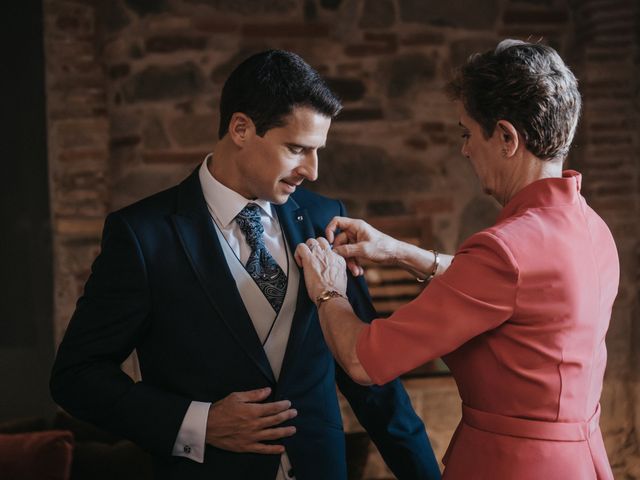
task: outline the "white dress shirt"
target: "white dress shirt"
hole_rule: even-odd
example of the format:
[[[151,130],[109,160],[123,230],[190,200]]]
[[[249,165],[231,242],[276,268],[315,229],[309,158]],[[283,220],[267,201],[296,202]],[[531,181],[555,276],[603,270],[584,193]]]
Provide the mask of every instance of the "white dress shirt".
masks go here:
[[[263,240],[269,252],[285,273],[288,273],[289,256],[281,227],[271,204],[264,200],[249,200],[222,184],[211,175],[207,165],[213,159],[209,154],[200,167],[199,177],[207,207],[218,230],[242,265],[246,265],[252,249],[247,243],[244,236],[234,219],[248,203],[255,203],[260,206],[261,220],[264,229]],[[183,456],[200,463],[204,463],[205,440],[207,419],[211,402],[192,401],[186,413],[176,439],[172,454],[176,456]],[[287,454],[283,453],[276,480],[290,480],[295,478],[289,475],[291,467]],[[276,379],[279,372],[288,333],[287,328],[284,342],[280,341],[279,363],[275,369]],[[269,358],[273,368],[273,360]]]

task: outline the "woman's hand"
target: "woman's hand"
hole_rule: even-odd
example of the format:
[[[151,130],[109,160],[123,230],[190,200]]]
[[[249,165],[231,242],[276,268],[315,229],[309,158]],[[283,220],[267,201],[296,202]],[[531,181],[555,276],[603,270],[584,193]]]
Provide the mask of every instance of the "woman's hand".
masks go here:
[[[324,290],[334,290],[346,297],[347,281],[346,267],[344,258],[332,252],[330,244],[325,238],[319,237],[316,239],[309,239],[303,244],[299,244],[295,252],[295,258],[298,265],[303,268],[304,277],[308,293],[311,300],[315,303],[317,298]]]
[[[336,216],[332,219],[325,229],[326,236],[329,242],[333,244],[333,251],[346,259],[348,268],[354,276],[362,275],[364,270],[359,263],[364,259],[374,262],[389,265],[396,264],[398,246],[400,242],[392,237],[381,232],[362,220]],[[342,230],[336,236],[335,233],[337,229]]]
[[[355,314],[347,298],[325,302],[318,310],[319,323],[328,346],[337,361],[347,373],[357,382],[364,385],[369,385],[373,382],[360,363],[356,351],[356,346],[358,335],[365,325]],[[296,263],[303,269],[306,286],[310,298],[315,304],[317,298],[326,290],[334,290],[346,297],[347,279],[345,259],[332,251],[329,243],[325,238],[319,237],[315,239],[310,239],[298,245],[295,252]]]

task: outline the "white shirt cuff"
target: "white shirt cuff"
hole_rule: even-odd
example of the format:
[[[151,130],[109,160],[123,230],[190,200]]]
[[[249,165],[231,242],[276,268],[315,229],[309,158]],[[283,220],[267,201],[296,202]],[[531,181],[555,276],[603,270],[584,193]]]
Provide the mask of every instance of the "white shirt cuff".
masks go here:
[[[208,414],[211,403],[207,402],[192,401],[185,415],[173,447],[172,455],[177,456],[185,457],[199,463],[204,463],[205,442]]]

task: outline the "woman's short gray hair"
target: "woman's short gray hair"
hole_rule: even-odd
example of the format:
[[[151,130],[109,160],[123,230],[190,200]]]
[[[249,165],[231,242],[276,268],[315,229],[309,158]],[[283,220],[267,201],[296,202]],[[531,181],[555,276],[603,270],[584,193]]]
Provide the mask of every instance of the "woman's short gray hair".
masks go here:
[[[524,139],[526,148],[539,158],[548,160],[566,157],[575,133],[581,109],[581,100],[576,78],[554,49],[545,45],[507,39],[499,43],[494,50],[470,56],[465,64],[458,69],[446,88],[449,95],[453,100],[461,100],[468,115],[480,124],[486,137],[492,136],[498,120],[506,120],[512,123]]]

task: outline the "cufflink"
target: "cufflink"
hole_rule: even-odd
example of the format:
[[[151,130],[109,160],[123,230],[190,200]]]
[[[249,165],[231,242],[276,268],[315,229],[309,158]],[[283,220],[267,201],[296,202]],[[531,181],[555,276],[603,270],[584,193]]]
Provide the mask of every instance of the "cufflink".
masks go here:
[[[191,447],[189,445],[185,445],[183,448],[183,452],[186,454],[190,454],[191,452]]]

